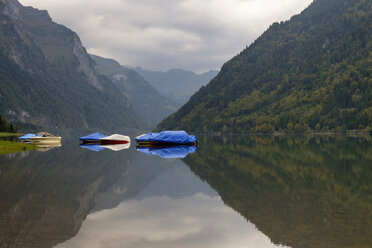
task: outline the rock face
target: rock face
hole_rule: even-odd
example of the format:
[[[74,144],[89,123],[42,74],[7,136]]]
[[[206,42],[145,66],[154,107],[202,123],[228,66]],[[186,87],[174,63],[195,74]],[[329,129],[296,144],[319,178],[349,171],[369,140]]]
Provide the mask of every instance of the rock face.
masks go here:
[[[136,112],[140,117],[146,121],[149,126],[154,127],[162,120],[177,110],[176,103],[168,99],[162,95],[135,71],[122,66],[117,61],[110,59],[106,59],[98,56],[90,55],[96,63],[98,71],[109,78],[116,86],[122,94],[126,96]]]
[[[127,98],[118,92],[114,84],[105,77],[99,75],[95,68],[94,63],[90,58],[76,33],[65,27],[53,22],[46,11],[42,11],[29,7],[25,7],[15,0],[0,0],[0,111],[9,121],[17,123],[21,129],[32,129],[45,128],[61,130],[80,128],[85,128],[103,130],[112,130],[137,128],[143,126],[142,122],[134,112]]]
[[[92,66],[92,62],[88,56],[87,55],[86,49],[83,47],[81,42],[78,36],[76,34],[74,37],[74,47],[73,52],[79,61],[80,64],[78,68],[78,71],[86,75],[88,79],[88,82],[101,91],[103,90],[102,86],[99,82],[98,78],[97,77],[98,72]]]
[[[360,129],[372,130],[372,83],[371,79],[372,39],[372,6],[369,0],[316,0],[300,14],[293,17],[287,22],[275,23],[253,43],[238,55],[225,63],[218,75],[205,87],[201,88],[180,110],[160,124],[159,129],[183,129],[207,132],[272,132],[334,131]]]

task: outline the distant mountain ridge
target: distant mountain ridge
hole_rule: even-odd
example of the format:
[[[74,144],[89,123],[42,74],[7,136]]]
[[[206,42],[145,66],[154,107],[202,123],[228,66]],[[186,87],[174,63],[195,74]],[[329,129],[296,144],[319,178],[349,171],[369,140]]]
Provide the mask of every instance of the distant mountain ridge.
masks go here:
[[[292,17],[290,21],[274,24],[253,43],[238,55],[223,65],[221,71],[206,87],[202,87],[182,108],[159,125],[158,129],[182,129],[205,132],[266,132],[281,131],[290,132],[342,130],[359,129],[372,131],[372,27],[372,5],[370,0],[316,0],[300,14]]]
[[[213,78],[217,75],[218,71],[216,70],[211,70],[207,72],[201,74],[197,74],[193,72],[180,69],[171,69],[166,72],[146,70],[140,67],[133,68],[138,73],[155,88],[163,95],[172,100],[176,102],[181,106],[189,100],[190,96],[196,92],[199,88],[205,85]]]
[[[24,7],[16,0],[0,0],[0,111],[9,121],[26,130],[34,129],[69,130],[80,128],[99,130],[120,130],[135,129],[143,126],[143,123],[135,113],[128,100],[118,91],[113,83],[105,77],[98,74],[94,66],[94,62],[90,59],[77,34],[65,27],[53,22],[46,11],[42,11],[29,7]]]
[[[166,117],[175,112],[178,108],[176,107],[177,103],[173,102],[162,95],[154,88],[134,70],[121,66],[117,61],[100,57],[95,55],[90,55],[95,62],[99,73],[108,77],[113,82],[123,95],[125,95],[135,111],[143,119],[152,127],[154,127],[162,120]]]

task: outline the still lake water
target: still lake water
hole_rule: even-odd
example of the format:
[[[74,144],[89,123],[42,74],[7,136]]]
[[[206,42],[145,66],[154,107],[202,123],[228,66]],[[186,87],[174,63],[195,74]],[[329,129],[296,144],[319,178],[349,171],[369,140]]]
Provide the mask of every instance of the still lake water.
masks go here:
[[[183,159],[164,159],[139,152],[133,147],[118,152],[107,150],[95,152],[80,148],[77,141],[64,141],[63,146],[47,151],[34,151],[0,156],[0,247],[55,247],[64,248],[87,247],[91,248],[100,247],[163,247],[167,248],[216,247],[226,248],[245,247],[251,248],[262,247],[372,247],[372,139],[368,137],[322,136],[230,136],[226,137],[199,137],[201,147]]]

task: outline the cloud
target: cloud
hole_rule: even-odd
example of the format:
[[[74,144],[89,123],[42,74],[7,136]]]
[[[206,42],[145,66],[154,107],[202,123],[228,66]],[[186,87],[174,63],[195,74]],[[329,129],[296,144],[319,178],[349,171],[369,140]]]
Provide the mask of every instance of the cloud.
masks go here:
[[[276,21],[286,20],[303,9],[310,4],[312,0],[284,0],[280,1],[270,0],[161,0],[154,1],[142,0],[63,0],[21,0],[22,4],[48,10],[53,20],[66,26],[77,32],[89,52],[95,54],[116,59],[123,65],[138,66],[155,70],[166,70],[172,68],[180,68],[198,71],[203,71],[214,68],[218,68],[248,45],[262,33],[271,24]]]
[[[230,208],[224,205],[219,197],[212,197],[200,193],[181,199],[173,199],[165,196],[161,197],[150,197],[139,200],[132,200],[123,202],[116,208],[97,212],[87,216],[77,236],[57,246],[57,248],[82,248],[87,247],[91,248],[130,247],[142,247],[153,248],[157,247],[170,248],[216,247],[253,248],[257,247],[266,248],[277,247],[262,233],[256,229],[254,225],[248,222],[241,216]]]

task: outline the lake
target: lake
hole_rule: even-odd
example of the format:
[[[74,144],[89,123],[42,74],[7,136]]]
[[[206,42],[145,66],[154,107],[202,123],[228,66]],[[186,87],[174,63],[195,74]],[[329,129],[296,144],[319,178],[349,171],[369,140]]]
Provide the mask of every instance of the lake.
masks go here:
[[[344,136],[232,136],[199,136],[200,146],[183,159],[167,159],[137,151],[134,143],[129,149],[118,151],[104,150],[97,152],[79,147],[78,140],[63,140],[63,145],[59,148],[0,155],[0,247],[57,247],[61,248],[94,247],[166,247],[190,248],[195,247],[246,247],[251,248],[260,247],[372,247],[372,138],[367,136],[354,137]]]

